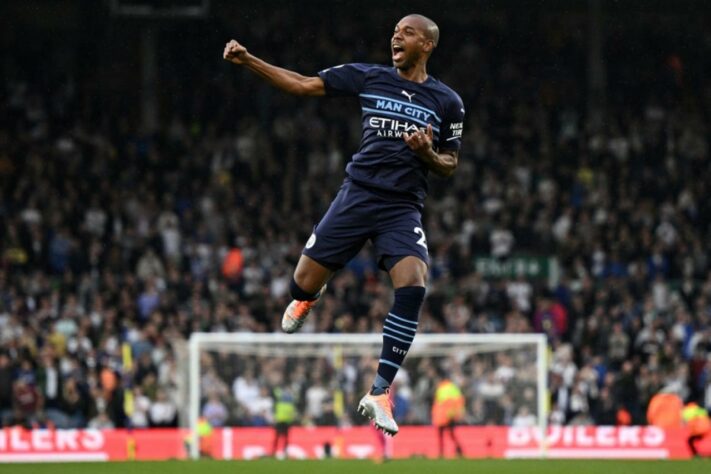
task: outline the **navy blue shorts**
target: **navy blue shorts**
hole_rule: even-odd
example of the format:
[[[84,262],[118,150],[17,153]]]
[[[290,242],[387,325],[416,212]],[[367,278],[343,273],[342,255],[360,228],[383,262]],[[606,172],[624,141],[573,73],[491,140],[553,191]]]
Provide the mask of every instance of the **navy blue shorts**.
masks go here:
[[[327,212],[315,228],[302,253],[334,271],[340,269],[358,253],[369,239],[375,247],[379,267],[389,271],[396,262],[407,256],[416,256],[429,265],[429,260],[425,235],[422,227],[421,208],[419,204],[396,194],[364,187],[346,179]]]

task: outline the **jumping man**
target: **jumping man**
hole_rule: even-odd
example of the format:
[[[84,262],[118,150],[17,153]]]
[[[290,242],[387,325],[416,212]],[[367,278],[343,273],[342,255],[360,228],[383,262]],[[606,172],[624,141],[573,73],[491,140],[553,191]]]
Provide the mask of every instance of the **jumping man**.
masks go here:
[[[226,44],[223,56],[225,60],[244,66],[274,86],[291,94],[309,96],[357,96],[361,104],[363,129],[360,148],[346,168],[345,180],[335,199],[307,242],[292,278],[290,289],[293,300],[287,308],[282,319],[282,329],[289,334],[297,331],[321,296],[329,278],[359,252],[368,239],[374,243],[380,267],[389,273],[394,289],[394,303],[384,322],[382,352],[372,389],[361,399],[358,409],[386,434],[393,435],[399,431],[392,414],[389,388],[410,347],[416,333],[420,309],[423,302],[429,260],[421,216],[428,187],[427,178],[429,170],[440,176],[451,176],[457,165],[465,112],[460,96],[426,72],[426,64],[439,41],[439,28],[431,19],[412,13],[398,22],[391,39],[392,67],[366,64],[346,64],[326,69],[310,77],[269,64],[249,53],[245,47],[234,40]]]

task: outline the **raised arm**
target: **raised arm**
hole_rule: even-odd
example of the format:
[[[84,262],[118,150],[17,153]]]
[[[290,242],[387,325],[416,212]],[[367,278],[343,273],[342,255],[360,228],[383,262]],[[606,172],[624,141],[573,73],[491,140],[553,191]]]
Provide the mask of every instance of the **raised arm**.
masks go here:
[[[231,40],[225,47],[223,55],[224,59],[233,63],[244,66],[264,79],[272,85],[290,94],[306,96],[321,96],[325,95],[325,87],[322,79],[317,76],[308,77],[289,70],[272,65],[249,53],[246,48],[235,40]]]

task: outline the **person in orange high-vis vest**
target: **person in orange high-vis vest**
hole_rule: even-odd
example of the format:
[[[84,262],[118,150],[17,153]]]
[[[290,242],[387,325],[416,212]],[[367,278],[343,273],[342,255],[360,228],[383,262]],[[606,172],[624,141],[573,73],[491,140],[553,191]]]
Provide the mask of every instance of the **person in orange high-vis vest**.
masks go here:
[[[666,392],[661,392],[654,395],[651,399],[647,409],[647,422],[651,425],[663,428],[677,428],[683,426],[682,419],[683,401],[676,393]]]
[[[461,457],[463,453],[461,446],[456,437],[454,429],[457,423],[462,420],[465,410],[465,399],[460,389],[450,380],[446,378],[442,378],[436,389],[432,409],[432,424],[438,428],[439,454],[440,458],[444,456],[444,432],[448,432],[451,439],[455,445],[457,455]]]
[[[682,418],[689,431],[688,444],[692,453],[695,457],[700,455],[695,445],[697,441],[703,439],[707,434],[711,432],[711,420],[707,411],[694,402],[690,402],[682,409]]]

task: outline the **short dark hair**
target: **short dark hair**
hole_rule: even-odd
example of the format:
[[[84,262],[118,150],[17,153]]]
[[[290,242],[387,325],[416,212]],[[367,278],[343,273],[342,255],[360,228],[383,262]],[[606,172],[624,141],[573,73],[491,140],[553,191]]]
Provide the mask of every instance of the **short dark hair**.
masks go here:
[[[418,19],[424,23],[424,30],[428,38],[432,40],[435,47],[438,45],[439,39],[439,28],[437,24],[432,20],[424,15],[418,14],[409,14],[408,17],[414,17]]]

